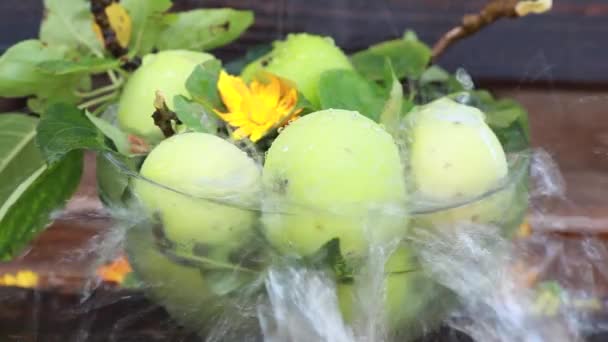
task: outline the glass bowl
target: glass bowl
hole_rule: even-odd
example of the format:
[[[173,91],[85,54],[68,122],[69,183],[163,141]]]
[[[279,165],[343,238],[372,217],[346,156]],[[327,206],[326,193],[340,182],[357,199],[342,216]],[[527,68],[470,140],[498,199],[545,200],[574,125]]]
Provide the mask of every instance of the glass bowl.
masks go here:
[[[125,249],[136,276],[150,298],[164,306],[175,320],[203,336],[231,340],[243,340],[279,332],[286,317],[277,317],[277,306],[286,307],[280,314],[300,317],[319,334],[318,323],[338,313],[348,325],[346,329],[352,334],[369,334],[369,329],[379,331],[391,340],[410,340],[436,328],[452,302],[450,292],[431,279],[420,263],[413,238],[419,230],[449,229],[462,221],[497,226],[505,237],[512,236],[522,222],[528,206],[528,186],[529,152],[510,153],[508,176],[495,188],[479,196],[443,203],[428,201],[415,194],[411,196],[407,207],[374,208],[354,217],[344,217],[343,212],[321,211],[290,204],[291,211],[281,211],[285,206],[269,205],[262,194],[256,203],[236,203],[224,197],[202,197],[182,192],[141,177],[137,171],[142,159],[127,159],[108,153],[98,155],[98,179],[101,198],[113,213],[116,224],[125,229]],[[306,229],[311,217],[328,218],[329,222],[349,222],[369,233],[369,227],[377,227],[389,222],[392,228],[397,221],[401,235],[380,236],[365,235],[363,252],[352,254],[344,253],[340,241],[329,237],[320,249],[303,256],[289,251],[289,244],[277,245],[276,240],[269,239],[265,226],[269,219],[285,219]],[[146,209],[134,193],[138,183],[158,190],[164,207],[180,207],[183,220],[193,220],[201,228],[189,238],[180,235],[177,242],[160,213]],[[290,295],[300,293],[309,294],[320,289],[307,288],[310,272],[320,276],[325,289],[329,289],[326,308],[320,309],[300,298],[293,298],[276,292],[269,275],[278,272],[291,275],[282,288],[287,287]],[[222,227],[218,217],[231,222],[247,222],[247,227]],[[307,280],[292,283],[298,276]],[[324,236],[313,232],[312,237]]]

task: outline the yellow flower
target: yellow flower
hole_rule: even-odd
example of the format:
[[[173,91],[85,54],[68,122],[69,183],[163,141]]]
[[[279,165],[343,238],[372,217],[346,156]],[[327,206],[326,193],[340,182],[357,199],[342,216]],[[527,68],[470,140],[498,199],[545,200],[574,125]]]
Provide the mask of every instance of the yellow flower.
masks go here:
[[[18,271],[16,274],[5,274],[0,277],[0,286],[10,286],[26,288],[33,288],[37,286],[39,281],[37,274],[29,270]]]
[[[272,129],[278,127],[299,114],[300,110],[294,110],[298,100],[298,94],[296,89],[283,80],[268,73],[266,83],[255,80],[248,85],[241,78],[229,75],[222,70],[218,82],[218,90],[227,109],[226,113],[214,110],[221,118],[236,129],[233,133],[233,137],[238,140],[248,137],[251,141],[256,142]]]
[[[118,43],[125,49],[128,45],[131,37],[132,25],[131,19],[125,8],[117,2],[113,2],[112,4],[105,8],[105,12],[108,18],[111,27],[115,32]],[[93,24],[93,30],[98,40],[103,44],[104,40],[101,29],[94,21]]]

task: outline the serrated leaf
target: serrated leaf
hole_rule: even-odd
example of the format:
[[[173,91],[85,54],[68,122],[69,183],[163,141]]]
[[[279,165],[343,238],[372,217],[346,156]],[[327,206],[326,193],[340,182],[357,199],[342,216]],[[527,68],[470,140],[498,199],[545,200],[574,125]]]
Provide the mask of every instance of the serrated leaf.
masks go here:
[[[386,97],[385,91],[374,83],[367,80],[355,72],[350,70],[337,69],[324,72],[320,77],[319,86],[320,102],[322,110],[331,108],[357,111],[377,122],[382,111]]]
[[[7,97],[19,97],[31,95],[37,95],[43,97],[53,96],[74,101],[75,97],[71,94],[81,80],[81,76],[76,77],[72,75],[68,76],[52,77],[38,68],[39,64],[46,61],[60,59],[64,57],[64,52],[60,49],[53,48],[45,45],[37,40],[25,40],[11,47],[4,53],[0,59],[0,96]]]
[[[56,104],[51,106],[41,119],[37,127],[37,143],[45,159],[51,164],[61,159],[68,153],[75,150],[87,149],[101,151],[113,151],[107,143],[104,135],[89,119],[83,111],[71,105],[60,104]]]
[[[220,72],[222,67],[220,61],[215,58],[197,66],[187,80],[186,87],[192,98],[197,102],[205,106],[207,110],[213,110],[221,107],[220,96],[217,87]]]
[[[372,80],[382,80],[384,73],[384,64],[385,58],[389,58],[393,66],[396,75],[398,79],[407,78],[417,79],[423,73],[431,58],[431,50],[427,45],[419,41],[412,32],[406,32],[403,38],[384,42],[374,45],[365,50],[356,53],[351,56],[351,60],[356,70],[358,71],[365,77]]]
[[[63,206],[77,188],[82,174],[83,164],[83,153],[79,151],[73,151],[64,158],[51,166],[44,165],[26,179],[12,192],[7,201],[0,205],[0,252],[0,259],[10,259],[22,250],[30,241],[34,237],[45,228],[50,219],[50,214],[55,210]]]
[[[157,47],[162,50],[171,49],[184,49],[200,51],[204,51],[219,47],[227,44],[238,38],[253,22],[253,12],[237,10],[226,8],[219,9],[199,9],[185,12],[170,14],[165,19],[166,27],[159,36]]]
[[[120,66],[120,61],[115,59],[111,59],[92,57],[85,57],[76,61],[63,59],[46,61],[38,64],[38,68],[45,73],[53,75],[65,75],[79,73],[100,73]]]
[[[121,3],[128,13],[132,21],[132,35],[129,47],[131,54],[136,54],[142,56],[150,52],[154,49],[159,36],[164,27],[163,21],[164,14],[172,5],[172,0],[123,0]]]
[[[173,101],[174,105],[174,109],[180,121],[193,131],[215,134],[218,128],[217,122],[214,116],[209,114],[203,106],[197,103],[191,101],[180,95],[175,96]]]
[[[35,143],[36,127],[38,120],[30,116],[19,113],[5,113],[0,115],[0,205],[6,201],[15,188],[37,170],[44,165],[44,161]]]
[[[54,46],[63,46],[77,56],[91,54],[98,56],[102,56],[103,46],[97,39],[93,30],[93,17],[90,11],[89,1],[83,0],[44,0],[45,11],[45,15],[40,28],[40,40],[49,45]]]
[[[384,125],[385,129],[394,137],[398,136],[400,131],[399,127],[401,118],[401,113],[403,106],[404,99],[403,98],[403,88],[400,82],[396,76],[392,67],[392,65],[389,59],[386,59],[385,84],[390,87],[388,99],[386,101],[380,117],[380,123]]]

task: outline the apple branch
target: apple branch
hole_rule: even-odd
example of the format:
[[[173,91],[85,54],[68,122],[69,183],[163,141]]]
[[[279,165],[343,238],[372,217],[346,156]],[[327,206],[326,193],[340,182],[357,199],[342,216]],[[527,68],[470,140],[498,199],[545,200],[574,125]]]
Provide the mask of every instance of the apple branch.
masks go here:
[[[432,49],[432,62],[436,61],[451,45],[458,41],[474,34],[486,27],[499,20],[505,18],[509,18],[513,19],[533,13],[542,13],[550,9],[552,5],[552,0],[490,0],[479,13],[464,15],[460,25],[453,28],[444,34],[436,43]]]

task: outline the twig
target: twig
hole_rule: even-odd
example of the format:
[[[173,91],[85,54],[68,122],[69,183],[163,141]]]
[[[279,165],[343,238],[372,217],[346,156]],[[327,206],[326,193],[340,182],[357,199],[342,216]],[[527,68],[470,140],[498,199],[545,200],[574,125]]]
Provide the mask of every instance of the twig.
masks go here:
[[[98,88],[89,92],[87,92],[75,91],[75,95],[82,98],[89,98],[101,95],[108,92],[113,91],[121,87],[123,83],[123,79],[119,78],[116,83],[111,84],[103,87]]]
[[[78,106],[79,109],[86,109],[93,106],[106,102],[115,98],[118,94],[115,92],[109,94],[92,99],[83,103]]]
[[[520,16],[516,9],[520,0],[491,0],[479,13],[473,14],[468,14],[463,17],[460,25],[453,28],[443,35],[437,43],[433,46],[432,53],[432,61],[435,62],[439,56],[443,54],[452,44],[459,40],[469,36],[477,32],[502,18],[516,18]]]
[[[167,106],[164,97],[160,91],[156,91],[156,97],[154,103],[155,110],[152,116],[154,120],[155,125],[159,127],[163,133],[163,135],[167,138],[175,134],[172,123],[174,120],[177,124],[181,124],[181,122],[178,118],[175,112],[171,111]]]

